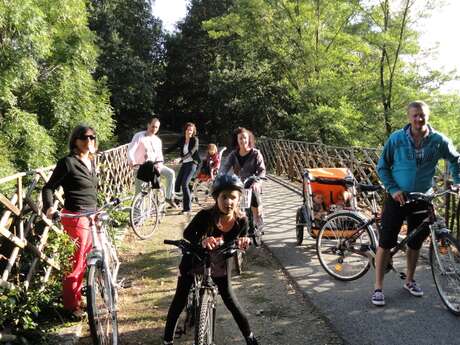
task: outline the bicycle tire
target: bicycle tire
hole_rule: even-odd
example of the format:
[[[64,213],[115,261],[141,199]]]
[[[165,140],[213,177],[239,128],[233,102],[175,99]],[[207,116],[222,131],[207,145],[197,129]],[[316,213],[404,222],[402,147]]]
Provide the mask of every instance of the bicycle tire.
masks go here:
[[[361,227],[365,219],[357,214],[352,212],[340,212],[333,214],[327,218],[317,237],[316,246],[317,254],[321,265],[326,272],[336,279],[343,281],[349,281],[357,279],[364,275],[369,269],[371,265],[367,252],[374,248],[376,243],[376,238],[373,230],[369,225],[364,228]],[[351,236],[356,235],[357,229],[361,229],[359,235],[353,242],[347,241]]]
[[[130,220],[131,226],[135,234],[141,239],[147,239],[153,236],[159,222],[159,210],[156,198],[153,190],[149,190],[148,192],[140,191],[133,199],[130,214]]]
[[[110,281],[108,275],[103,269],[102,261],[88,267],[87,286],[87,308],[90,331],[93,340],[93,344],[102,345],[118,345],[118,326],[116,306],[114,304],[114,292]]]
[[[205,181],[202,181],[198,179],[195,179],[195,180],[192,187],[192,201],[199,205],[204,205],[212,200],[210,189],[209,182]]]
[[[238,250],[235,254],[234,257],[233,261],[234,263],[234,267],[235,275],[241,275],[241,274],[244,270],[245,260],[245,256],[243,251]]]
[[[302,223],[302,221],[301,208],[299,208],[296,213],[296,245],[299,246],[302,244],[304,236],[304,226],[298,223]]]
[[[443,235],[442,239],[433,241],[430,247],[430,264],[435,285],[439,295],[443,303],[451,313],[460,317],[460,249],[458,241],[449,233]],[[441,266],[438,260],[438,257],[442,264],[445,272],[441,271]]]
[[[200,298],[199,311],[197,323],[195,329],[195,345],[213,345],[214,339],[214,299],[210,292],[206,288],[202,294]]]

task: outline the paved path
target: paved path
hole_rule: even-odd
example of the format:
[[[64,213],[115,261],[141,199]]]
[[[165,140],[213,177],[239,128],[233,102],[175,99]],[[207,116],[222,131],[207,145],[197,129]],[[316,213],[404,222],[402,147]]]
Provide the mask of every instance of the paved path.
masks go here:
[[[265,243],[302,290],[329,320],[343,338],[350,344],[363,345],[367,344],[416,345],[449,345],[460,344],[460,318],[454,316],[445,309],[435,289],[429,266],[425,262],[418,268],[417,279],[425,291],[425,296],[421,298],[410,296],[408,292],[402,288],[402,280],[392,273],[386,276],[385,285],[386,306],[382,308],[374,307],[369,301],[374,279],[374,271],[370,270],[366,275],[357,281],[349,282],[337,281],[325,273],[316,257],[315,244],[312,239],[306,239],[301,247],[295,246],[295,213],[301,202],[300,195],[270,180],[265,183],[264,192],[266,222]],[[398,264],[404,264],[400,259]]]

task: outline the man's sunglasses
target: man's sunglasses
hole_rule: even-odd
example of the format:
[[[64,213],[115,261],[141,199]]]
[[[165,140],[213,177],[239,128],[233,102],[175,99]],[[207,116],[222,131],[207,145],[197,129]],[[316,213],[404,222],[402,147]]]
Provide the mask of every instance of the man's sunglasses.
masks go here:
[[[96,136],[94,135],[82,135],[78,137],[78,139],[83,140],[88,140],[86,139],[95,140],[96,138]]]

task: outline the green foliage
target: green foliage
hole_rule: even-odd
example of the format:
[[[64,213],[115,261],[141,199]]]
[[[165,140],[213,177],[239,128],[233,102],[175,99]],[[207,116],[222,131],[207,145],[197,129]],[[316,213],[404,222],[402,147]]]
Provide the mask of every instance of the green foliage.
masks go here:
[[[8,154],[13,157],[17,167],[23,170],[28,170],[32,168],[52,165],[55,146],[55,143],[44,128],[40,126],[35,115],[21,110],[15,107],[6,114],[0,127],[0,131],[4,133],[4,137],[8,143]]]
[[[237,69],[241,72],[235,80],[228,80],[228,75],[212,71],[213,83],[219,85],[226,84],[233,87],[241,74],[249,79],[246,84],[270,86],[282,86],[278,95],[264,92],[266,108],[252,107],[256,116],[265,119],[265,111],[273,105],[280,117],[273,127],[256,126],[248,113],[238,116],[241,125],[251,124],[269,136],[274,130],[293,138],[314,141],[319,140],[327,144],[375,146],[382,144],[390,131],[405,123],[405,107],[412,99],[428,99],[431,92],[450,78],[436,70],[424,77],[418,73],[421,66],[407,57],[419,53],[418,36],[410,19],[421,15],[406,1],[356,2],[331,0],[317,1],[300,1],[279,0],[267,2],[260,0],[238,0],[223,16],[206,21],[202,24],[211,37],[222,43],[223,38],[228,40],[227,49],[221,49],[217,67],[219,71]],[[244,87],[232,91],[236,100],[250,108],[255,103]],[[263,77],[259,74],[246,72],[258,65],[266,66]],[[233,104],[225,99],[226,92],[222,92],[225,107],[234,114]],[[423,14],[429,13],[422,3],[421,10]],[[252,92],[257,94],[257,87]]]
[[[105,81],[111,93],[111,104],[114,110],[117,122],[116,132],[121,141],[130,140],[133,130],[143,127],[154,111],[156,100],[156,90],[163,77],[164,63],[163,49],[164,41],[160,20],[152,16],[151,11],[150,1],[142,0],[127,1],[123,0],[103,1],[94,0],[89,2],[90,27],[97,36],[97,43],[100,53],[95,74],[97,78]]]
[[[10,165],[22,170],[47,165],[66,152],[67,138],[71,130],[77,123],[85,122],[97,127],[99,137],[103,142],[111,139],[113,128],[112,112],[109,103],[109,95],[103,81],[97,82],[91,77],[96,65],[97,51],[94,42],[94,36],[88,27],[85,0],[67,1],[52,0],[39,2],[27,0],[18,2],[4,0],[0,5],[0,130],[1,137],[7,137],[2,148],[2,155],[10,158]]]
[[[431,109],[430,122],[434,128],[448,136],[454,143],[458,150],[460,150],[460,94],[435,94],[431,103]]]
[[[44,251],[46,256],[51,257],[59,263],[61,271],[53,270],[47,283],[43,285],[42,279],[44,274],[45,267],[40,262],[27,291],[25,288],[5,289],[0,289],[0,324],[4,327],[11,329],[15,334],[23,334],[30,330],[34,330],[38,328],[42,319],[48,317],[49,312],[53,309],[57,310],[62,309],[62,304],[60,300],[62,293],[62,277],[70,271],[71,261],[69,258],[73,255],[74,245],[73,241],[65,234],[58,234],[54,232],[50,232],[50,237],[48,240],[48,244]],[[28,269],[32,258],[31,254],[25,252],[21,260],[24,266],[17,269],[21,270]],[[17,275],[19,278],[22,274]]]
[[[220,16],[225,13],[232,4],[233,0],[191,0],[189,6],[189,11],[185,19],[178,24],[178,34],[167,35],[165,45],[167,56],[167,66],[165,72],[165,80],[158,90],[158,109],[163,123],[175,129],[179,130],[186,121],[194,121],[198,127],[199,134],[203,135],[216,115],[216,110],[212,107],[217,104],[217,99],[210,100],[210,77],[213,64],[220,51],[229,49],[227,39],[219,40],[214,40],[209,37],[206,30],[202,26],[203,21]]]

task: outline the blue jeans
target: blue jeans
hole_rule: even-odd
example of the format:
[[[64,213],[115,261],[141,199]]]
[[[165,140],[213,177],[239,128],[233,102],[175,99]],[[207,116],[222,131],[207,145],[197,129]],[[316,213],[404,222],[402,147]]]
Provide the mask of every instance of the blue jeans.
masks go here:
[[[183,196],[183,211],[190,211],[192,202],[191,201],[191,192],[189,186],[191,180],[197,168],[197,164],[193,162],[188,162],[182,164],[176,178],[175,187],[175,192],[178,193],[180,192],[180,188],[182,188]]]

